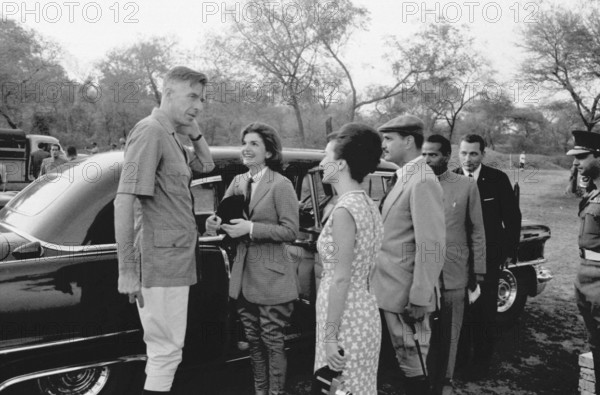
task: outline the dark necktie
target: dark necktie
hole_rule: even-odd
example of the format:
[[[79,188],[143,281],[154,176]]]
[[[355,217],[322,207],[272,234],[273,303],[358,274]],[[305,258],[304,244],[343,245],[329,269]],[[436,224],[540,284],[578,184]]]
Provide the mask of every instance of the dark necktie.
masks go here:
[[[386,192],[380,201],[379,210],[382,211],[385,200],[395,185],[398,179],[398,176],[396,172],[395,172],[393,176],[389,181],[387,185],[387,189]]]
[[[254,181],[253,178],[250,177],[248,181],[245,195],[244,206],[244,211],[247,217],[249,217],[249,206],[251,199],[252,189],[252,185]]]
[[[469,172],[468,177],[470,177],[472,180],[474,178],[473,173]]]

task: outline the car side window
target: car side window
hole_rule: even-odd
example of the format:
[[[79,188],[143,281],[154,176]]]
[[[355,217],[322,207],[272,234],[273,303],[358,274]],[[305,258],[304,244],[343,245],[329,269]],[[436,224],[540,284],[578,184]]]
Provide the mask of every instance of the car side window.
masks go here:
[[[393,174],[394,173],[387,173],[378,172],[371,174],[367,175],[361,184],[361,186],[374,202],[379,203],[385,194],[387,189],[387,185]]]
[[[111,244],[116,242],[114,226],[114,205],[112,200],[111,202],[101,209],[90,226],[82,243],[82,245],[90,245]]]
[[[216,198],[215,193],[216,192],[213,184],[200,184],[202,185],[197,185],[191,188],[192,194],[194,198],[194,212],[196,215],[209,212],[213,212],[215,209]]]
[[[300,226],[306,228],[314,226],[315,214],[313,206],[311,183],[314,185],[314,189],[318,206],[317,208],[320,215],[319,218],[324,219],[324,212],[326,212],[327,207],[333,203],[332,198],[334,194],[331,186],[322,183],[320,171],[312,171],[303,177],[300,198]]]

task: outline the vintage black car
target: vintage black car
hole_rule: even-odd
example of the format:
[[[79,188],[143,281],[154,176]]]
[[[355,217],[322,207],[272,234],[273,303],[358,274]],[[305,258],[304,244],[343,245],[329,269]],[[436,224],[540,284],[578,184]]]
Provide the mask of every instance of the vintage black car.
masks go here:
[[[122,152],[111,152],[72,162],[61,173],[39,178],[18,194],[0,212],[0,393],[103,395],[126,393],[134,366],[138,369],[145,358],[141,330],[135,306],[117,292],[117,267],[113,203],[122,167]],[[191,290],[182,370],[192,370],[208,364],[216,364],[247,357],[238,347],[241,332],[228,298],[228,286],[232,248],[220,237],[200,237],[197,263],[202,279]],[[294,184],[300,204],[301,235],[289,250],[290,257],[296,265],[301,291],[296,304],[292,325],[286,332],[286,342],[291,346],[314,340],[314,304],[318,267],[315,263],[315,245],[324,221],[333,207],[335,200],[331,188],[321,183],[321,173],[316,167],[323,156],[323,151],[302,149],[284,149],[285,174]],[[551,277],[539,264],[544,262],[544,243],[550,236],[550,230],[543,225],[523,224],[518,263],[505,271],[500,284],[499,305],[500,319],[507,322],[514,320],[522,309],[528,295],[534,297]],[[215,209],[228,184],[235,175],[246,171],[239,161],[239,148],[216,147],[211,150],[217,167],[210,174],[198,175],[192,184],[199,235],[203,233],[205,220]],[[382,161],[379,169],[364,180],[364,188],[376,201],[382,197],[395,166]]]

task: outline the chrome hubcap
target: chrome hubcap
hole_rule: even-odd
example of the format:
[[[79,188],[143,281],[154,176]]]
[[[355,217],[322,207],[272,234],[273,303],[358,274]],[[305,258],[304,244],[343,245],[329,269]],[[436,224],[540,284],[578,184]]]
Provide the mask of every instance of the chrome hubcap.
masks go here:
[[[499,282],[498,295],[498,312],[500,313],[508,311],[513,305],[516,299],[517,293],[517,283],[516,279],[513,274],[509,271],[504,270],[501,274]]]
[[[38,380],[38,385],[41,392],[46,395],[98,395],[107,383],[110,375],[110,368],[104,367],[87,369],[63,374],[47,376]]]

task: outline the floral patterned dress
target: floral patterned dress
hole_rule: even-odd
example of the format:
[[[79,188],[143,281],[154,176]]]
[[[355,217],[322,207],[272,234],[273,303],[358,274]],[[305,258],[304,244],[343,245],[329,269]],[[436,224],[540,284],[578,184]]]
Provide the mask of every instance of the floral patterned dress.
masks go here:
[[[383,222],[377,206],[363,191],[350,191],[340,196],[334,210],[341,207],[345,208],[352,216],[356,225],[356,237],[354,247],[355,256],[351,270],[351,280],[338,334],[338,343],[348,357],[342,378],[345,384],[345,388],[354,394],[367,395],[377,395],[377,375],[381,338],[381,321],[375,296],[369,290],[369,277],[375,262],[376,255],[381,247],[383,236]],[[336,262],[336,254],[337,248],[333,241],[332,232],[333,216],[330,216],[319,238],[317,246],[323,266],[323,275],[318,291],[316,308],[317,316],[317,336],[314,371],[327,365],[325,345],[334,328],[327,325],[328,297]]]

